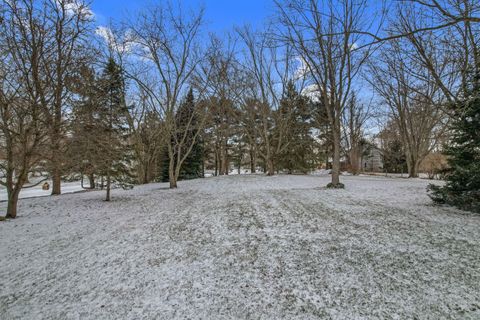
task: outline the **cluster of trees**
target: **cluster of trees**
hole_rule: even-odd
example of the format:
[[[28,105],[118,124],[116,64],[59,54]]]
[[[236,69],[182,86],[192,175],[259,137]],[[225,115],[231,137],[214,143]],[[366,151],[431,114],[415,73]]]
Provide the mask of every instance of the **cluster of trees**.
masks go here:
[[[461,144],[458,133],[467,129],[457,121],[478,117],[478,108],[470,108],[474,76],[480,75],[479,37],[480,5],[477,0],[422,0],[373,2],[364,0],[325,1],[321,0],[276,0],[274,19],[263,29],[255,30],[248,26],[235,28],[230,34],[220,37],[206,34],[203,9],[187,10],[173,3],[155,3],[131,18],[107,27],[96,27],[93,14],[84,0],[2,0],[0,7],[0,154],[1,184],[6,187],[8,195],[7,217],[15,218],[19,190],[42,183],[43,179],[30,180],[35,172],[52,181],[52,194],[60,194],[62,177],[73,176],[87,177],[90,188],[105,188],[109,201],[112,185],[125,187],[155,181],[168,181],[171,188],[176,188],[178,180],[202,177],[207,169],[219,175],[229,174],[233,165],[238,171],[247,166],[253,174],[260,168],[270,176],[278,172],[305,173],[324,164],[331,168],[332,180],[328,187],[341,188],[340,176],[342,159],[354,175],[362,170],[361,161],[373,147],[382,152],[386,168],[394,172],[407,171],[410,177],[418,176],[420,166],[429,155],[442,149],[443,144]],[[378,134],[367,135],[368,127],[378,129]],[[453,160],[456,151],[447,149]],[[478,154],[466,158],[478,159]]]

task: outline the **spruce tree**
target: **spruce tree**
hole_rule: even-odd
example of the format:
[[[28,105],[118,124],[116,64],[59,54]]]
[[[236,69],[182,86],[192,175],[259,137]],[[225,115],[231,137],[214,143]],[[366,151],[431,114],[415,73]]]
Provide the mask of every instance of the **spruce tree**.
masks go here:
[[[110,201],[110,192],[112,184],[115,183],[124,188],[129,188],[133,186],[133,176],[131,172],[132,164],[131,166],[132,156],[128,146],[128,109],[125,100],[125,86],[121,67],[110,57],[104,70],[100,83],[102,95],[99,111],[100,126],[102,134],[97,137],[97,141],[98,149],[101,154],[98,165],[99,173],[106,179],[106,201]]]
[[[450,143],[445,149],[445,154],[447,155],[450,168],[446,176],[446,185],[442,187],[430,185],[430,196],[436,203],[443,203],[455,206],[462,209],[469,210],[480,213],[480,75],[476,75],[472,87],[464,100],[454,106],[454,120],[451,126],[452,137]]]
[[[172,139],[174,144],[185,139],[182,150],[179,150],[178,144],[173,150],[179,151],[183,154],[189,152],[188,156],[182,164],[179,177],[179,180],[185,180],[203,177],[203,171],[204,149],[203,143],[201,136],[197,137],[190,151],[189,149],[196,133],[198,122],[196,106],[192,89],[190,89],[184,100],[179,107],[176,113],[176,135]],[[163,158],[162,182],[169,182],[169,177],[168,169],[169,160],[168,151],[165,150]]]
[[[94,69],[87,66],[82,66],[70,83],[70,90],[75,93],[79,98],[72,103],[72,111],[69,131],[71,132],[67,150],[67,158],[69,161],[69,168],[72,173],[81,173],[82,183],[82,188],[84,175],[88,176],[90,189],[95,188],[95,177],[100,156],[97,143],[98,137],[102,134],[101,129],[102,128],[99,114],[101,98],[102,94],[99,85],[99,81]]]
[[[197,128],[198,122],[196,110],[196,106],[192,89],[190,89],[183,104],[179,108],[177,116],[177,122],[181,129],[180,132],[181,136],[187,129],[187,142],[186,146],[190,146]],[[185,160],[182,166],[179,178],[182,180],[202,177],[203,173],[203,143],[199,136],[195,142],[188,156]],[[183,152],[188,152],[188,150],[184,150]]]
[[[308,98],[303,96],[298,93],[292,81],[290,81],[287,86],[285,97],[280,102],[279,112],[281,117],[285,118],[287,125],[284,134],[285,142],[289,144],[278,157],[278,165],[280,169],[285,169],[290,173],[298,172],[305,173],[313,169],[315,165],[314,156],[314,150],[315,142],[312,137],[311,133],[312,125],[312,105]]]

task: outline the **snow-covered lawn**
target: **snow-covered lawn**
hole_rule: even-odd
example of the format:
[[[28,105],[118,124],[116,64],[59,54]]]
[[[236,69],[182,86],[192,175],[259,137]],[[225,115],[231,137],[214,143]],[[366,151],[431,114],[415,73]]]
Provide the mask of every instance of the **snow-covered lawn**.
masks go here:
[[[432,206],[424,190],[429,181],[367,177],[343,177],[346,190],[325,190],[328,176],[232,176],[181,182],[178,190],[168,190],[166,184],[153,184],[128,191],[114,190],[112,203],[103,202],[104,192],[94,192],[20,200],[19,219],[0,223],[0,319],[476,319],[480,319],[480,216],[451,209]]]
[[[42,190],[42,184],[39,185],[29,188],[22,189],[20,192],[19,198],[23,199],[27,198],[50,196],[52,191],[50,190]],[[79,192],[84,190],[81,185],[81,181],[76,181],[74,182],[66,182],[62,183],[62,193],[72,193]],[[5,187],[0,186],[0,201],[6,201],[8,197],[7,196],[7,192]],[[47,182],[52,186],[52,181]],[[85,185],[88,186],[88,182],[86,182]],[[2,207],[0,203],[0,210]]]

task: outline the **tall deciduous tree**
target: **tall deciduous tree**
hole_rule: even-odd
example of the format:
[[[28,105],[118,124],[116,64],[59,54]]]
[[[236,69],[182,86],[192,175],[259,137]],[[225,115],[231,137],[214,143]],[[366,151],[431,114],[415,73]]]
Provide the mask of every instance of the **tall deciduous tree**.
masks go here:
[[[343,123],[346,145],[347,156],[351,173],[355,175],[360,173],[361,167],[360,168],[363,149],[362,143],[365,137],[365,132],[364,132],[366,124],[370,116],[370,109],[367,107],[358,100],[354,91],[346,107],[343,118]]]
[[[180,99],[187,91],[204,58],[201,54],[199,40],[201,28],[203,24],[203,9],[196,12],[184,12],[180,6],[175,6],[172,2],[165,5],[156,5],[141,13],[137,21],[129,23],[130,43],[135,49],[132,53],[141,59],[136,59],[136,65],[140,64],[139,60],[143,62],[145,67],[140,70],[133,68],[128,73],[149,96],[155,110],[163,122],[166,137],[174,137],[166,141],[169,160],[168,168],[170,188],[176,188],[182,165],[190,153],[202,132],[206,114],[202,114],[194,125],[191,118],[186,124],[187,129],[177,127],[176,115],[180,105]],[[186,139],[193,133],[192,139]],[[179,134],[182,129],[183,135]],[[208,78],[208,71],[205,77]]]
[[[0,51],[2,58],[0,65],[0,143],[5,154],[0,166],[2,173],[0,183],[6,187],[8,196],[7,217],[15,218],[17,214],[17,204],[20,191],[27,185],[30,173],[42,164],[47,146],[45,142],[49,132],[49,113],[45,113],[45,97],[52,95],[53,81],[46,72],[46,60],[51,58],[46,51],[48,47],[46,43],[51,39],[48,29],[48,16],[43,7],[35,7],[36,1],[9,1],[0,3]]]
[[[275,175],[275,158],[288,147],[288,141],[284,140],[288,124],[285,117],[280,117],[278,111],[280,101],[286,90],[287,83],[292,77],[292,50],[288,45],[280,49],[281,44],[271,38],[269,32],[254,32],[249,26],[237,31],[245,46],[244,55],[244,66],[248,76],[244,84],[247,89],[240,107],[251,125],[253,120],[255,125],[249,127],[256,132],[251,136],[256,137],[259,146],[256,150],[263,159],[265,164],[267,175]]]
[[[292,46],[305,64],[306,74],[326,111],[331,130],[333,151],[332,174],[332,180],[329,186],[335,188],[343,187],[340,181],[341,136],[342,116],[349,99],[355,77],[357,76],[369,53],[368,47],[361,49],[356,48],[362,37],[356,31],[365,28],[367,13],[367,4],[365,0],[349,0],[340,2],[311,0],[291,0],[284,2],[276,1],[279,12],[279,18],[284,28],[279,32],[284,42]]]
[[[83,0],[76,0],[72,6],[72,0],[13,0],[4,2],[9,15],[10,26],[15,29],[12,33],[12,39],[17,51],[23,46],[28,46],[35,63],[30,65],[23,63],[22,69],[30,74],[30,90],[36,90],[38,108],[42,110],[44,120],[49,131],[50,142],[49,147],[50,151],[47,158],[53,182],[52,189],[52,194],[61,194],[61,179],[63,172],[65,148],[65,133],[66,128],[65,113],[69,93],[67,89],[67,82],[72,72],[85,55],[87,44],[86,39],[88,35],[92,14]]]
[[[408,44],[405,44],[405,39],[395,40],[384,46],[381,54],[376,57],[375,61],[370,62],[369,67],[371,77],[370,82],[387,108],[390,119],[394,121],[399,131],[403,146],[408,167],[409,177],[417,177],[419,165],[426,155],[436,147],[443,137],[445,132],[445,124],[448,119],[444,111],[445,97],[437,83],[430,75],[429,71],[417,64],[417,58],[411,57]]]
[[[46,138],[42,117],[35,99],[36,93],[28,90],[28,81],[15,66],[15,58],[3,51],[4,47],[0,45],[0,51],[5,59],[0,64],[0,184],[6,188],[7,194],[7,218],[17,218],[17,205],[20,191],[27,186],[29,175],[41,164]],[[0,43],[4,40],[0,35]]]

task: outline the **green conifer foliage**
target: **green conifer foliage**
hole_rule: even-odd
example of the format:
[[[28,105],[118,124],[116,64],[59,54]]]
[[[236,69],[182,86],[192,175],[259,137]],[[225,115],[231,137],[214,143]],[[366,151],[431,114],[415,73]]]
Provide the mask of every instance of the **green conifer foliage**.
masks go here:
[[[195,134],[198,129],[198,119],[194,95],[192,89],[190,89],[183,102],[178,109],[176,115],[176,137],[171,137],[175,144],[185,139],[183,146],[183,148],[174,147],[174,149],[183,153],[184,154],[190,150],[188,150],[194,138]],[[204,148],[202,139],[200,134],[196,139],[194,144],[190,152],[185,160],[182,164],[179,177],[179,180],[185,180],[203,177]],[[163,166],[161,181],[165,183],[169,181],[168,165],[169,161],[168,152],[166,149],[162,160]]]
[[[451,126],[451,130],[453,135],[449,145],[445,148],[445,152],[448,157],[450,169],[446,176],[447,184],[443,187],[430,185],[430,196],[435,202],[449,204],[465,210],[469,210],[480,213],[480,75],[477,75],[470,91],[464,100],[455,106],[454,111],[454,120]]]

